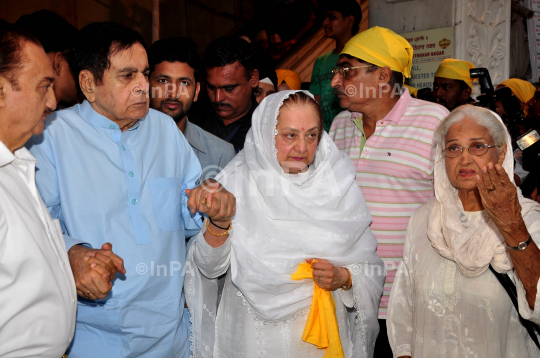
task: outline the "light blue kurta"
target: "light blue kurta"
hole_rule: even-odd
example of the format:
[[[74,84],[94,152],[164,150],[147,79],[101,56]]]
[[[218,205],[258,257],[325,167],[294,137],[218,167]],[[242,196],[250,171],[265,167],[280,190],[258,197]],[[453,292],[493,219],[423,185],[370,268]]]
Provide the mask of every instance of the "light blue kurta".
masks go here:
[[[147,115],[132,127],[122,133],[117,124],[100,115],[86,102],[52,114],[47,118],[43,135],[33,138],[27,146],[39,161],[36,167],[37,186],[53,218],[60,218],[68,251],[73,244],[86,244],[96,249],[106,242],[112,243],[114,252],[125,260],[126,275],[117,274],[111,291],[105,299],[94,302],[79,297],[76,331],[69,358],[88,357],[187,357],[189,353],[189,320],[184,317],[183,271],[185,260],[185,237],[194,235],[200,230],[201,222],[199,214],[192,216],[187,209],[185,189],[194,187],[202,169],[192,149],[171,118],[160,112],[150,109]]]

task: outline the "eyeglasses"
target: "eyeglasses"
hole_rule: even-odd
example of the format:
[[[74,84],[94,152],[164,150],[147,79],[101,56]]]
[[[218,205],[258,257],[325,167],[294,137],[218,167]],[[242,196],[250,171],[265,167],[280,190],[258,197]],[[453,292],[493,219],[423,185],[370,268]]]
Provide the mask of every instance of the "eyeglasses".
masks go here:
[[[373,65],[365,65],[367,66],[350,67],[336,66],[336,67],[332,69],[332,74],[334,75],[338,73],[343,77],[345,76],[347,71],[355,69],[365,68],[375,66]]]
[[[501,147],[500,145],[489,145],[481,143],[475,143],[468,147],[464,147],[457,145],[452,145],[443,150],[443,154],[447,157],[454,158],[460,156],[465,148],[473,155],[478,156],[485,155],[490,148]]]

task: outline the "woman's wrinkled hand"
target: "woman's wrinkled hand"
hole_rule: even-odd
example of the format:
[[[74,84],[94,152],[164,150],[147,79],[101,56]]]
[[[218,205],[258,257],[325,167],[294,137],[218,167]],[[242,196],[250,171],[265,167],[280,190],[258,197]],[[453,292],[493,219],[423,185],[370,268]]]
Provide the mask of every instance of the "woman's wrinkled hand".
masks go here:
[[[476,175],[476,180],[482,203],[485,210],[501,232],[511,232],[522,225],[523,221],[521,214],[521,206],[518,199],[517,188],[510,180],[508,175],[500,164],[493,165],[490,161],[487,166],[481,169],[481,175]]]
[[[317,285],[321,288],[328,291],[333,291],[344,286],[348,285],[349,281],[349,272],[346,268],[334,266],[326,260],[322,259],[310,259],[305,261],[312,265],[313,271],[313,278]],[[313,263],[313,260],[317,261]]]

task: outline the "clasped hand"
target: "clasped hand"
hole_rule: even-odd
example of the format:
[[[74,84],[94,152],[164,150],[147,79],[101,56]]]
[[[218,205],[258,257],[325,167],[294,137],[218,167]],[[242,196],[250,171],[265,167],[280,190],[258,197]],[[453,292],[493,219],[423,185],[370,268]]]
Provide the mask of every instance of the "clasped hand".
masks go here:
[[[326,260],[322,259],[315,259],[317,261],[313,263],[314,258],[305,261],[312,265],[313,271],[313,278],[317,285],[321,288],[328,291],[334,291],[337,289],[347,285],[349,282],[349,272],[346,268],[335,266],[330,263]]]
[[[193,215],[197,211],[208,215],[216,225],[226,227],[230,224],[231,220],[235,213],[236,205],[236,199],[233,194],[229,192],[219,183],[212,179],[207,179],[199,186],[191,190],[185,190],[189,197],[187,205]]]

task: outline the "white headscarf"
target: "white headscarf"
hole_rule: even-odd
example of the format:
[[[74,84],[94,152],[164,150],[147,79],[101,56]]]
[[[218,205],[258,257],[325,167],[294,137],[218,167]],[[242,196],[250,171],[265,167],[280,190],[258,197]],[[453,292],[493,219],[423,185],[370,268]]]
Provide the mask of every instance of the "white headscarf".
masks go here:
[[[434,249],[442,256],[455,262],[461,274],[467,277],[477,277],[486,271],[490,263],[497,272],[505,273],[513,269],[513,265],[506,248],[504,238],[494,223],[489,217],[486,212],[482,212],[479,218],[473,222],[467,222],[465,226],[463,222],[468,220],[456,188],[450,183],[445,166],[445,158],[442,152],[445,146],[444,139],[440,142],[433,143],[436,148],[434,167],[434,179],[435,197],[428,202],[428,237]],[[504,130],[506,154],[502,165],[513,184],[514,162],[511,140],[508,132]],[[523,217],[531,210],[536,207],[536,203],[523,197],[518,188],[518,198],[522,209],[521,213]],[[500,117],[496,113],[491,112],[498,121],[505,127]],[[472,107],[479,111],[488,111],[485,109]],[[444,120],[440,125],[444,125]]]
[[[244,149],[215,179],[236,196],[236,214],[233,220],[231,271],[232,282],[242,293],[259,316],[265,320],[282,320],[311,305],[314,285],[312,280],[292,281],[291,276],[306,259],[315,258],[325,259],[337,266],[359,263],[380,263],[379,259],[375,252],[376,240],[369,228],[371,216],[362,193],[355,180],[355,169],[346,155],[341,153],[324,130],[317,149],[314,162],[306,173],[295,175],[285,174],[277,160],[275,144],[277,117],[284,100],[297,91],[284,91],[266,97],[254,112],[252,119],[252,127],[246,138]]]

